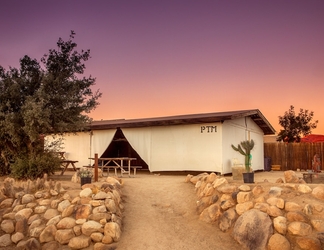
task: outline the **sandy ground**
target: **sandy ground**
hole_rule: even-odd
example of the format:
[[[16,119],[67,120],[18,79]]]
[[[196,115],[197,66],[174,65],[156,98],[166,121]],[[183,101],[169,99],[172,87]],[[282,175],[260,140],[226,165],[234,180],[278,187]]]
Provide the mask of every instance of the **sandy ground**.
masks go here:
[[[139,171],[135,178],[122,177],[123,189],[122,187],[124,206],[122,236],[120,240],[117,244],[117,249],[123,250],[132,249],[158,250],[179,249],[187,250],[214,249],[224,250],[241,248],[233,239],[229,233],[224,233],[220,231],[217,225],[208,224],[199,220],[199,216],[196,212],[196,202],[197,200],[193,184],[184,182],[185,178],[188,173],[151,173],[143,171]],[[275,171],[269,172],[259,172],[255,173],[255,183],[263,183],[266,185],[273,183],[279,178],[283,178],[283,172]],[[80,192],[80,184],[72,183],[70,180],[72,173],[67,173],[63,176],[56,176],[55,179],[60,180],[71,196],[74,197]],[[243,181],[234,181],[231,175],[225,177],[231,182],[243,183]],[[268,184],[264,183],[265,178],[270,182]],[[303,176],[300,172],[298,175]],[[200,173],[193,173],[196,175]]]

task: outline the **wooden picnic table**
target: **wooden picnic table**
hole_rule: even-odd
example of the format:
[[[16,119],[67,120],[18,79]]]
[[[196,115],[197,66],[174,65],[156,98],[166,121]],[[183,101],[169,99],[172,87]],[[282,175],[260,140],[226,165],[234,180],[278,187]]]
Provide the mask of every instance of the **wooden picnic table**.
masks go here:
[[[108,168],[107,169],[109,175],[109,167],[113,168],[112,167],[112,166],[107,165],[111,162],[113,162],[115,165],[115,170],[119,168],[121,172],[121,176],[124,174],[128,174],[130,178],[131,176],[131,161],[136,160],[136,158],[126,157],[111,157],[107,158],[98,158],[98,162],[101,162],[101,165],[99,166],[102,170],[102,172],[104,172],[104,168]],[[127,164],[126,166],[124,165],[124,161],[128,163]],[[123,167],[127,167],[127,170],[123,169],[125,168]],[[93,160],[96,158],[89,158]],[[115,173],[117,173],[116,171]]]
[[[77,172],[77,169],[75,165],[75,163],[79,162],[78,161],[66,160],[62,160],[61,162],[62,170],[61,174],[62,176],[67,169],[70,164],[73,168],[75,172],[76,170]]]

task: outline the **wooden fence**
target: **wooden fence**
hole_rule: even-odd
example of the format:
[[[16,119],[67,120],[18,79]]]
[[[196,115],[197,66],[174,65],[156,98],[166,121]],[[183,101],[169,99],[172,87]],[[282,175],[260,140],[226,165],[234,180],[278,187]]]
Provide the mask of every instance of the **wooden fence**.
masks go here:
[[[308,169],[312,169],[312,159],[316,152],[320,156],[321,162],[321,168],[323,171],[323,164],[322,164],[324,153],[324,142],[319,143],[264,143],[264,157],[271,157],[271,165],[281,165],[281,170],[285,171],[288,170],[292,170],[296,171],[297,169],[304,170]]]

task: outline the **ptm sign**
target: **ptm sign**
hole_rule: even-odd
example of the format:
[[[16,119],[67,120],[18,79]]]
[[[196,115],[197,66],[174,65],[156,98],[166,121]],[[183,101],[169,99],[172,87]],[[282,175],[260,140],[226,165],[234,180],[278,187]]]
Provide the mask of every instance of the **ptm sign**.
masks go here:
[[[201,133],[216,133],[217,131],[217,126],[201,126]]]

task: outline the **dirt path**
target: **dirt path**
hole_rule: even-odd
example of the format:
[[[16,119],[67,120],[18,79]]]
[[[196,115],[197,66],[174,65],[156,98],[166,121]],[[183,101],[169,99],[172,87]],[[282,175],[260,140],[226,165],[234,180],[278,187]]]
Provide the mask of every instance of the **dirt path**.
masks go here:
[[[204,222],[200,221],[196,211],[196,197],[193,184],[183,182],[186,176],[180,176],[145,174],[141,174],[134,178],[124,178],[123,193],[124,204],[125,208],[124,212],[122,237],[118,243],[117,249],[136,249],[159,250],[176,249],[192,250],[209,249],[238,249],[239,245],[227,234],[220,231],[217,225],[211,225]]]

